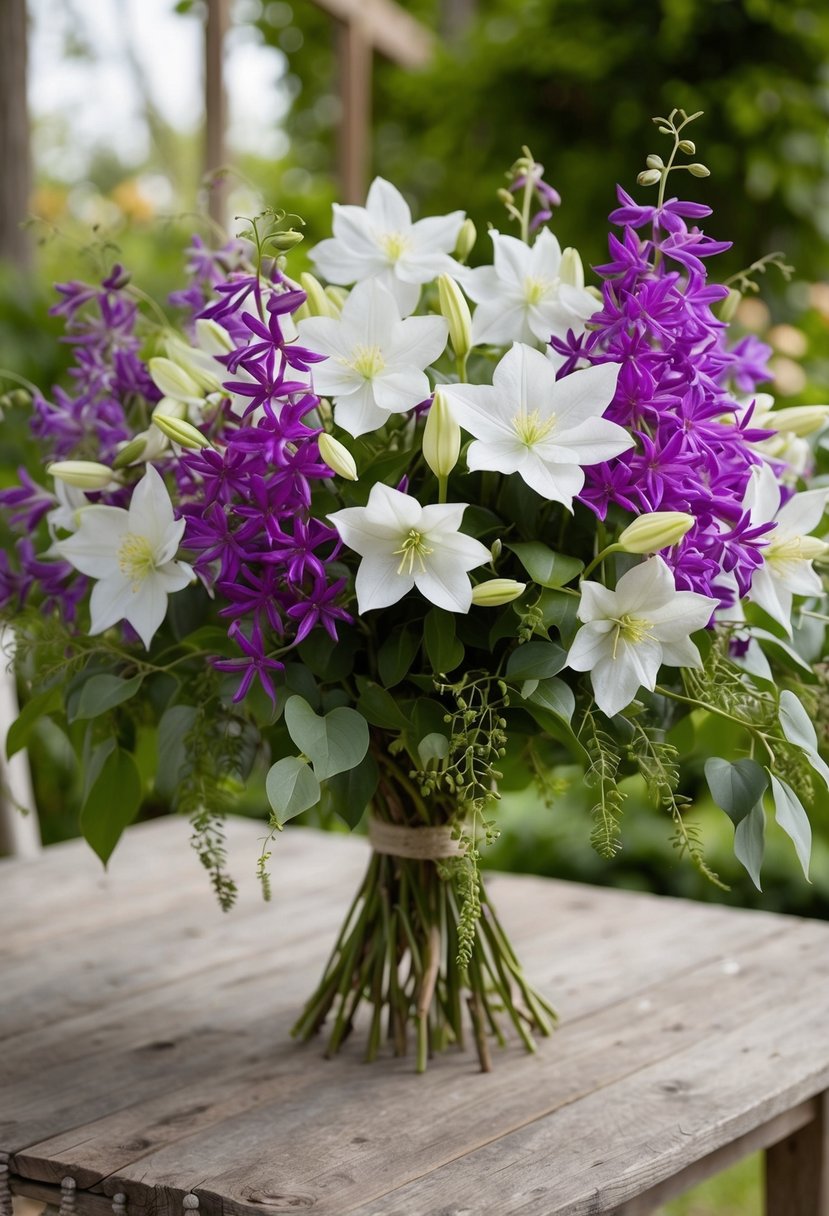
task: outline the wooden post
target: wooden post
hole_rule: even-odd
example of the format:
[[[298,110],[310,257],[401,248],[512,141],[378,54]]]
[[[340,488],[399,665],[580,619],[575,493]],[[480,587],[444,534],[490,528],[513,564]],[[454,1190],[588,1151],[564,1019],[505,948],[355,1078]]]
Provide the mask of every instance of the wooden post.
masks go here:
[[[206,7],[205,42],[205,125],[204,172],[208,177],[226,166],[226,153],[227,101],[224,80],[223,60],[225,36],[228,28],[228,0],[207,0]],[[220,175],[208,186],[208,210],[210,217],[225,228],[226,222],[227,183]]]
[[[765,1157],[766,1216],[829,1216],[829,1093],[825,1093],[818,1099],[818,1114],[811,1122],[767,1150]]]
[[[370,153],[372,44],[360,16],[356,15],[338,26],[338,49],[342,111],[340,134],[340,175],[342,198],[347,203],[361,203],[365,202]]]
[[[31,265],[31,244],[28,233],[20,227],[30,211],[31,171],[26,83],[27,65],[27,21],[25,0],[0,0],[0,164],[3,168],[0,174],[0,258],[24,270]]]

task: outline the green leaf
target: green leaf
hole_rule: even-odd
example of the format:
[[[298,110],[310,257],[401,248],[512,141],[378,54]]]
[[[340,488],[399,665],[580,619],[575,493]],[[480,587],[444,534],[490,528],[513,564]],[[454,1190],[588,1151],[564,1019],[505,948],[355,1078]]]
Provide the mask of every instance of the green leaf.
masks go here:
[[[320,783],[306,761],[298,757],[289,756],[279,760],[270,769],[266,778],[266,792],[277,822],[280,826],[292,818],[315,805],[320,799]]]
[[[464,655],[464,646],[456,639],[456,630],[454,617],[452,613],[439,608],[433,608],[426,616],[424,623],[424,645],[427,657],[435,674],[449,673],[462,662]]]
[[[6,739],[6,755],[9,759],[17,752],[26,746],[33,730],[39,720],[61,707],[63,698],[61,686],[55,686],[29,698],[15,720],[9,728]]]
[[[122,748],[116,748],[106,756],[97,779],[92,785],[81,812],[80,827],[84,837],[102,861],[106,865],[125,827],[135,818],[142,800],[142,789],[140,775],[133,756]]]
[[[738,823],[735,830],[734,845],[735,855],[748,872],[758,890],[762,890],[760,879],[760,872],[764,854],[765,840],[765,813],[762,802],[758,802]]]
[[[565,665],[566,651],[555,642],[533,639],[520,645],[509,657],[506,668],[507,677],[517,683],[524,680],[542,680],[557,675]]]
[[[316,631],[297,648],[297,653],[308,670],[325,683],[333,683],[347,678],[353,670],[357,639],[351,634],[346,634],[337,642],[321,629]],[[303,689],[295,689],[300,695],[304,695]]]
[[[799,747],[805,752],[812,767],[822,778],[829,788],[829,767],[818,752],[818,739],[812,722],[796,695],[787,689],[780,693],[779,719],[783,733],[787,740]]]
[[[393,631],[380,648],[378,654],[378,668],[381,681],[387,689],[401,682],[410,669],[420,645],[419,634],[409,628],[401,628]]]
[[[144,678],[141,673],[127,680],[110,674],[98,674],[93,676],[84,683],[77,698],[68,713],[69,722],[78,720],[94,718],[127,701],[139,691]]]
[[[91,732],[92,728],[88,728],[87,737],[84,741],[83,757],[82,761],[83,773],[82,805],[85,803],[102,770],[104,763],[117,746],[117,741],[113,736],[99,743],[93,750],[91,746]]]
[[[311,761],[318,781],[358,766],[367,753],[369,744],[368,724],[362,714],[351,708],[337,707],[323,717],[316,714],[301,696],[291,696],[285,705],[285,721],[292,740]]]
[[[410,724],[408,719],[402,712],[394,698],[389,692],[378,684],[358,675],[356,682],[360,693],[357,704],[357,709],[371,725],[392,730],[406,730]]]
[[[808,881],[812,838],[811,825],[807,814],[798,797],[788,784],[769,773],[777,823],[792,841],[805,876]]]
[[[442,733],[430,733],[421,739],[416,747],[421,764],[424,769],[428,768],[432,761],[440,761],[446,759],[449,754],[449,739]]]
[[[159,796],[165,799],[173,799],[180,781],[187,761],[185,746],[185,739],[192,729],[197,715],[197,710],[193,706],[177,705],[168,708],[160,719],[157,735],[157,760],[154,787]]]
[[[539,603],[543,625],[548,628],[552,626],[558,630],[563,640],[567,643],[573,638],[579,625],[577,614],[579,603],[578,597],[567,592],[547,589],[542,592]]]
[[[716,757],[711,757],[705,762],[704,773],[713,798],[737,826],[750,813],[760,800],[768,784],[767,772],[757,763],[749,759],[741,759],[733,763]]]
[[[537,542],[522,542],[505,546],[514,552],[533,581],[542,587],[555,589],[563,587],[584,570],[584,563],[576,558],[557,553],[544,544]]]
[[[569,685],[559,679],[553,677],[540,680],[536,688],[526,699],[533,704],[551,712],[569,725],[575,708],[575,696]]]
[[[368,752],[359,765],[349,771],[336,774],[326,782],[326,794],[334,811],[352,829],[358,824],[375,793],[379,780],[379,771],[375,758]]]

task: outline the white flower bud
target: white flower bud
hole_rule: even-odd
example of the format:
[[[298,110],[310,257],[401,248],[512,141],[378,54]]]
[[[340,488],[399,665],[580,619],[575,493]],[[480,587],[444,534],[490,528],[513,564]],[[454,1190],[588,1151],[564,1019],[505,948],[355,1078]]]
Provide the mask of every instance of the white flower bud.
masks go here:
[[[200,318],[194,323],[199,349],[212,356],[224,355],[229,353],[235,347],[227,330],[213,319]]]
[[[678,145],[679,150],[688,155],[693,155],[696,151],[695,143],[691,140],[687,139],[681,139]]]
[[[662,157],[656,154],[649,154],[646,159],[646,164],[649,169],[660,169],[664,168],[664,163]]]
[[[656,185],[661,179],[662,175],[660,171],[656,169],[646,169],[638,174],[637,179],[637,183],[641,186],[649,186]]]
[[[336,310],[334,315],[338,317],[343,307],[350,293],[343,287],[328,285],[325,289],[325,294]]]
[[[467,217],[461,227],[459,233],[454,253],[456,258],[462,262],[466,261],[477,239],[477,231],[475,225],[471,219]]]
[[[764,420],[764,424],[778,431],[797,436],[804,437],[812,434],[823,428],[829,420],[829,405],[808,405],[804,406],[788,407],[771,412]]]
[[[153,414],[153,423],[163,435],[183,448],[193,450],[205,448],[211,446],[208,439],[195,427],[184,419],[166,416],[162,414]]]
[[[583,262],[576,248],[566,247],[562,253],[559,271],[559,278],[562,283],[581,289],[585,286]]]
[[[358,472],[355,460],[352,455],[342,443],[326,432],[322,432],[318,438],[318,446],[320,455],[325,463],[336,473],[347,480],[358,481]]]
[[[423,454],[428,466],[438,478],[447,478],[457,464],[461,443],[461,432],[442,393],[437,389],[427,416],[422,443]]]
[[[699,178],[704,178],[710,176],[710,171],[704,164],[698,163],[692,163],[687,167],[692,176]]]
[[[168,358],[156,357],[149,360],[149,369],[151,377],[160,391],[166,396],[192,404],[200,403],[204,395],[197,381],[175,362]]]
[[[457,358],[464,359],[471,349],[471,331],[472,323],[470,310],[465,297],[459,286],[451,276],[444,274],[437,279],[440,312],[448,323],[450,338],[453,350]]]
[[[85,491],[96,491],[106,489],[113,482],[113,473],[111,468],[101,463],[89,461],[70,461],[54,462],[47,467],[47,473],[69,485]]]
[[[719,319],[728,324],[734,317],[743,297],[741,292],[732,287],[729,291],[720,308]]]
[[[139,461],[143,455],[147,446],[147,438],[142,434],[137,436],[120,447],[112,465],[112,470],[118,470],[126,467],[135,462]]]
[[[187,404],[182,400],[175,398],[164,396],[153,406],[152,417],[158,414],[168,417],[179,418],[185,418],[187,415]]]
[[[328,296],[322,285],[314,275],[308,272],[300,274],[300,284],[306,295],[306,305],[309,316],[318,316],[336,318],[339,314],[339,310]]]
[[[665,511],[651,513],[640,516],[624,529],[618,539],[618,546],[625,551],[638,554],[653,554],[664,548],[677,544],[696,522],[695,517],[683,512]]]
[[[474,586],[472,590],[472,603],[480,606],[497,607],[507,604],[518,598],[525,591],[526,583],[504,578],[494,578]]]

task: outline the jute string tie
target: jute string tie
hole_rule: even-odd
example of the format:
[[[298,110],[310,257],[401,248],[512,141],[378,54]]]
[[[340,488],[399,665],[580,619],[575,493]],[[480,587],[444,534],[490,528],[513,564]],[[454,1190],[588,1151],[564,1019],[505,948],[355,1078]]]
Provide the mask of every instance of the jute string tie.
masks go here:
[[[369,841],[375,852],[412,860],[437,860],[459,856],[463,853],[460,842],[452,838],[452,827],[447,825],[429,826],[412,826],[393,824],[372,817],[369,821]]]

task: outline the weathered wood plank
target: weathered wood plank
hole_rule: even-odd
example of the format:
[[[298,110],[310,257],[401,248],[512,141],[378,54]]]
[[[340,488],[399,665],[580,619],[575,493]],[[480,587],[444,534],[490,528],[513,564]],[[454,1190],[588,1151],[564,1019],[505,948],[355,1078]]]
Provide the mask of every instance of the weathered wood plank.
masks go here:
[[[768,1150],[765,1157],[765,1170],[766,1216],[826,1216],[829,1211],[829,1095],[824,1091],[816,1102],[815,1116],[811,1122],[787,1136]]]

